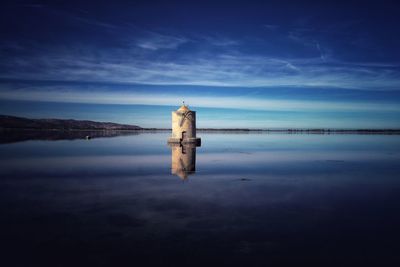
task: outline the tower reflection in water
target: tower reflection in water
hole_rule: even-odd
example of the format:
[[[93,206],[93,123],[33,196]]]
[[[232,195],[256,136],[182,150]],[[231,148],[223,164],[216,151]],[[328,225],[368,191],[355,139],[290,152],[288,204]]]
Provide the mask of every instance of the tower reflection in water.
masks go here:
[[[195,173],[196,169],[196,144],[182,144],[170,144],[172,152],[171,157],[171,174],[177,175],[183,180],[187,180],[189,176]]]

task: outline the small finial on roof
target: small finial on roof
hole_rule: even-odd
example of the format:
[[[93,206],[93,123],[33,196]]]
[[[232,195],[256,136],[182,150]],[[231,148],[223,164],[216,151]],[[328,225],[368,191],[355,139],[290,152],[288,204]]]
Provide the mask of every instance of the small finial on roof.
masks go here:
[[[178,109],[179,111],[184,112],[188,111],[189,109],[188,105],[185,105],[185,101],[183,101],[183,105]]]

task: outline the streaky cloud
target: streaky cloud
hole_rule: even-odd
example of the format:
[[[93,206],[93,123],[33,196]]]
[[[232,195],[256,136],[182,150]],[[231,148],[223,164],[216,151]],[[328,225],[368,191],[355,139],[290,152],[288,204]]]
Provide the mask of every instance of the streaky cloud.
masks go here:
[[[343,101],[337,100],[333,101],[321,100],[278,99],[259,98],[257,95],[237,96],[202,96],[201,93],[196,94],[190,93],[184,94],[171,92],[161,93],[127,91],[105,90],[98,89],[94,91],[73,90],[66,86],[49,86],[45,89],[38,87],[27,86],[17,88],[6,85],[0,88],[0,99],[31,101],[44,101],[55,102],[78,103],[103,104],[140,105],[151,105],[172,106],[176,105],[178,100],[184,100],[188,103],[197,107],[224,108],[273,111],[313,111],[336,112],[363,111],[371,111],[378,112],[385,111],[400,112],[400,105],[397,103],[385,103],[385,105],[371,101]]]
[[[178,37],[170,35],[166,35],[154,32],[147,32],[147,36],[143,37],[136,41],[136,45],[141,48],[146,49],[152,50],[167,49],[175,49],[179,47],[181,45],[189,41],[187,40],[189,39],[182,37]]]
[[[151,59],[138,50],[132,49],[112,49],[93,54],[90,47],[76,47],[72,49],[41,49],[39,53],[27,56],[19,56],[0,62],[0,67],[4,70],[0,75],[1,79],[33,80],[93,81],[122,83],[164,85],[240,86],[245,87],[282,86],[305,86],[346,88],[364,90],[400,90],[400,77],[399,66],[374,63],[375,65],[328,60],[322,62],[320,57],[298,58],[280,58],[256,55],[249,55],[230,50],[216,55],[211,54],[195,53],[189,56],[167,55],[161,58],[156,55]],[[172,49],[187,41],[184,39],[155,35],[155,40],[141,43],[142,47],[156,52],[163,48]],[[177,42],[169,42],[171,38]]]

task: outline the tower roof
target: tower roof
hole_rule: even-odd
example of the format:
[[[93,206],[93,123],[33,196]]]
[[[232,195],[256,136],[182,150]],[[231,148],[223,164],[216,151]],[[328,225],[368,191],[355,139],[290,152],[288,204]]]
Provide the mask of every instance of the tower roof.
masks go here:
[[[187,105],[182,105],[178,110],[178,111],[185,112],[190,110]]]

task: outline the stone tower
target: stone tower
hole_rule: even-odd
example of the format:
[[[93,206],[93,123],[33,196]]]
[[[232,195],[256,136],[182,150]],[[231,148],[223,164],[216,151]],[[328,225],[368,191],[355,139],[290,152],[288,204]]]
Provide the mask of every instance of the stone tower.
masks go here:
[[[168,143],[173,144],[191,144],[200,145],[201,139],[196,137],[196,112],[190,110],[188,106],[183,105],[177,110],[172,112],[172,136],[168,139]]]

